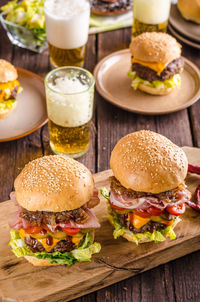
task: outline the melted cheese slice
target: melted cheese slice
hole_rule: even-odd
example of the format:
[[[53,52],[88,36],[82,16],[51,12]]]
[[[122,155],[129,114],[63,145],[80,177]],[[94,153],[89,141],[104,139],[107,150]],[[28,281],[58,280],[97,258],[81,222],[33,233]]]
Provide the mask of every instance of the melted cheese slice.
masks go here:
[[[49,252],[53,249],[58,242],[64,239],[65,238],[57,239],[52,236],[52,245],[48,245],[46,242],[46,240],[48,236],[48,234],[43,238],[37,238],[37,241],[41,243],[46,251]],[[82,233],[81,235],[80,233],[77,237],[77,235],[73,237],[72,238],[72,242],[77,246],[78,246],[83,237]],[[26,237],[32,236],[33,238],[36,237],[36,236],[26,233],[24,229],[20,229],[19,232],[21,238],[24,239]]]
[[[160,75],[165,68],[168,63],[169,62],[164,63],[158,62],[159,63],[146,62],[132,58],[131,62],[133,63],[131,64],[136,63],[137,63],[141,65],[149,67],[151,69],[152,69],[157,72],[158,75]]]
[[[135,228],[139,229],[140,228],[146,224],[150,221],[150,218],[144,218],[140,216],[133,214],[133,217],[131,222]]]
[[[15,86],[19,86],[20,85],[18,80],[13,80],[15,81],[10,81],[6,83],[0,83],[0,102],[2,102],[10,98],[11,93]]]

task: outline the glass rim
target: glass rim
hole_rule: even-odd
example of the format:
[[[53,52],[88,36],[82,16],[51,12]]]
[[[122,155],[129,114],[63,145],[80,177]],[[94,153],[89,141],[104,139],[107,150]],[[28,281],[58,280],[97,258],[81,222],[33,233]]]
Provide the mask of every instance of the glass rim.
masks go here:
[[[95,84],[95,79],[93,74],[89,71],[83,68],[75,66],[62,66],[64,67],[59,67],[50,71],[45,77],[44,82],[45,82],[45,86],[49,88],[48,89],[55,93],[62,95],[72,95],[81,94],[86,92],[90,90]],[[85,73],[89,75],[91,79],[91,83],[87,89],[79,92],[67,93],[61,92],[56,90],[49,86],[48,82],[47,82],[49,77],[55,72],[65,69],[74,69],[85,72]]]
[[[45,14],[46,12],[50,14],[51,14],[48,9],[47,7],[46,9],[46,2],[49,0],[45,0],[44,3],[44,10]],[[91,5],[89,0],[86,0],[89,5],[89,11],[91,9]],[[84,12],[88,10],[88,8],[86,8],[81,12]],[[58,15],[58,17],[59,17],[59,16]]]

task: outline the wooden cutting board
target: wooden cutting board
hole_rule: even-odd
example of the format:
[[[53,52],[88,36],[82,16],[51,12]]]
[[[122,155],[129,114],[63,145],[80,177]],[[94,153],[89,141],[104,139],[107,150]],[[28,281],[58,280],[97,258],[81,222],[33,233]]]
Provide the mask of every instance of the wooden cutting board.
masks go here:
[[[128,242],[122,238],[115,240],[112,235],[112,227],[108,222],[105,216],[106,212],[105,201],[101,197],[101,204],[94,210],[101,223],[101,228],[96,231],[96,241],[100,242],[102,247],[101,253],[94,255],[92,262],[79,263],[71,267],[66,266],[44,267],[34,267],[25,260],[20,258],[16,258],[8,246],[9,236],[9,228],[7,222],[9,215],[16,209],[11,201],[7,201],[0,204],[0,228],[1,232],[0,257],[0,301],[24,301],[28,302],[37,301],[41,302],[44,301],[52,302],[59,301],[68,301],[104,287],[162,264],[183,256],[200,248],[200,214],[190,209],[187,210],[182,219],[175,229],[177,235],[177,239],[172,241],[168,240],[161,243],[147,243],[137,246],[133,243]],[[94,175],[96,187],[109,186],[108,178],[111,174],[111,170],[107,170]],[[200,149],[184,147],[190,163],[196,164],[200,164]],[[200,182],[200,177],[193,174],[187,176],[187,183],[190,191],[194,192],[195,188]]]

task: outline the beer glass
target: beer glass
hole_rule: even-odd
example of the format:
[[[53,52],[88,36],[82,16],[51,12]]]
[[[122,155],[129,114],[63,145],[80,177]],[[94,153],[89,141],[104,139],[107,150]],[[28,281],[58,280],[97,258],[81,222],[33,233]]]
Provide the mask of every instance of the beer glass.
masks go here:
[[[50,145],[51,148],[54,153],[64,155],[75,158],[82,156],[89,148],[90,136],[90,122],[92,117],[94,93],[94,85],[95,83],[93,75],[88,71],[79,67],[62,67],[53,70],[49,73],[47,75],[45,79],[45,85],[47,108],[49,123]]]
[[[144,32],[151,32],[155,31],[160,32],[166,32],[168,23],[169,11],[170,13],[171,0],[134,0],[133,3],[133,19],[132,34],[133,38],[138,35]]]
[[[47,40],[49,45],[49,49],[50,61],[53,67],[70,66],[77,66],[79,67],[84,65],[85,51],[88,38],[89,21],[90,13],[90,7],[89,0],[46,0],[44,7],[45,12],[46,26]]]

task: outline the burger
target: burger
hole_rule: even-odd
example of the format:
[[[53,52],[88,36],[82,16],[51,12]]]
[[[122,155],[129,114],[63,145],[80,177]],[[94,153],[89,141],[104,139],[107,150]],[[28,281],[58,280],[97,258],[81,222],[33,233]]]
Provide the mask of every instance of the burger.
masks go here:
[[[63,264],[71,265],[77,262],[86,261],[90,261],[92,254],[99,252],[101,247],[99,243],[94,242],[94,229],[100,227],[100,225],[91,209],[99,203],[98,192],[94,187],[94,183],[92,175],[88,169],[82,164],[72,159],[63,157],[58,155],[52,155],[39,158],[28,163],[17,177],[14,183],[15,191],[11,193],[11,199],[18,205],[18,211],[10,218],[11,236],[10,245],[14,254],[18,257],[24,257],[31,263],[36,266],[45,266]]]
[[[180,12],[184,19],[192,21],[198,24],[200,24],[200,0],[192,0],[194,1],[186,0],[178,0],[177,6]]]
[[[183,69],[184,61],[182,57],[180,57],[181,53],[181,47],[179,43],[171,36],[165,33],[155,32],[145,32],[133,39],[130,45],[130,50],[132,57],[131,62],[132,64],[131,69],[128,73],[132,80],[131,86],[135,89],[139,89],[147,93],[155,95],[164,95],[169,93],[176,87],[180,87],[181,81],[180,73]]]
[[[5,117],[16,107],[17,101],[17,96],[22,90],[22,89],[18,80],[17,81],[18,76],[16,68],[10,63],[2,59],[0,59],[0,119]]]
[[[121,236],[137,244],[150,241],[159,242],[163,241],[168,237],[172,239],[177,238],[173,229],[180,220],[180,215],[185,212],[185,202],[189,200],[191,196],[184,182],[187,173],[188,163],[186,156],[182,149],[177,146],[164,136],[150,131],[143,130],[126,135],[120,140],[114,148],[111,154],[110,165],[114,175],[110,179],[110,193],[104,187],[101,190],[102,195],[108,199],[108,217],[111,223],[114,227],[114,238]]]

